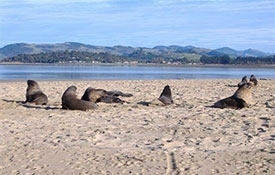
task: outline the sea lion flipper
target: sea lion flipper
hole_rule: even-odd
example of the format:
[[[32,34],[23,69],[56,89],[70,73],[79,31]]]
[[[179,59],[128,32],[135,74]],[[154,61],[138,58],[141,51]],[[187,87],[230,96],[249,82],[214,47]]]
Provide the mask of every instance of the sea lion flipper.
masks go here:
[[[243,76],[245,77],[242,77],[242,79],[240,83],[239,82],[237,86],[239,87],[243,85],[248,82],[248,80],[247,76]]]
[[[159,100],[166,105],[174,104],[173,103],[171,90],[169,85],[166,85],[163,90],[159,98],[157,99]]]

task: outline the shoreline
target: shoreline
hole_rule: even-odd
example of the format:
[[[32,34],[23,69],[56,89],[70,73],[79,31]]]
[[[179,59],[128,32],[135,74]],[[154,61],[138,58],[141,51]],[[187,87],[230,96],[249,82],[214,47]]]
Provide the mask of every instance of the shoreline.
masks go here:
[[[88,83],[95,82],[103,82],[101,83],[108,82],[118,82],[137,81],[142,81],[146,82],[151,81],[164,81],[162,82],[168,81],[166,82],[173,81],[203,81],[208,81],[227,80],[230,82],[231,81],[235,81],[237,82],[241,80],[238,78],[225,78],[227,79],[221,78],[208,78],[206,79],[126,79],[128,80],[124,79],[120,80],[120,79],[107,80],[101,79],[95,79],[85,80],[77,79],[73,80],[65,79],[56,79],[52,80],[44,79],[31,79],[40,82],[56,82],[54,83],[63,82],[76,82],[74,83],[84,82]],[[24,83],[29,79],[19,80],[0,80],[0,84],[9,83]],[[275,78],[260,78],[257,80],[266,81],[274,81],[275,79]]]
[[[76,63],[78,64],[74,63],[20,63],[0,62],[0,65],[44,65],[63,66],[138,66],[136,67],[141,66],[147,67],[145,66],[152,67],[210,67],[217,68],[221,67],[230,68],[255,68],[275,68],[275,64],[199,64],[195,63],[191,64],[159,64],[149,63],[145,64],[141,63]]]

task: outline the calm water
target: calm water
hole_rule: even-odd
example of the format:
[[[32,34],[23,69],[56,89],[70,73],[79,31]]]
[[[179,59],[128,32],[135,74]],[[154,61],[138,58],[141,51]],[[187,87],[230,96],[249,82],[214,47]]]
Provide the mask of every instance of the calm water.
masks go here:
[[[254,74],[258,78],[275,78],[275,72],[274,68],[258,68],[244,67],[240,68],[232,67],[175,67],[167,66],[169,67],[151,66],[119,66],[91,65],[87,66],[81,65],[12,65],[0,65],[0,80],[25,80],[29,79],[42,80],[138,80],[161,79],[214,79],[221,78],[225,79],[230,78],[236,78],[240,79],[242,76]]]

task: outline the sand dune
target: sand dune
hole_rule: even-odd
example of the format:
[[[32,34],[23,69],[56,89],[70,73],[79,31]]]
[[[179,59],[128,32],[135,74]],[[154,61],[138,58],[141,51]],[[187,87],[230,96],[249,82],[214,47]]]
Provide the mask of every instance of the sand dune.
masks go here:
[[[253,88],[253,97],[256,105],[239,110],[229,109],[219,109],[208,107],[218,100],[232,95],[237,88],[227,85],[236,85],[240,80],[231,79],[229,80],[151,80],[107,81],[38,81],[43,92],[48,95],[49,102],[48,106],[37,106],[29,104],[24,105],[19,102],[25,100],[26,82],[0,82],[1,87],[0,112],[0,174],[86,174],[206,174],[274,174],[275,167],[275,80],[260,80],[259,85]],[[113,104],[99,103],[98,109],[87,111],[73,111],[61,109],[61,97],[66,88],[72,85],[76,85],[79,99],[88,86],[110,90],[119,90],[134,95],[130,97],[120,97],[129,103]],[[167,83],[171,87],[174,105],[164,106],[155,105],[147,106],[136,104],[141,101],[151,101],[158,98],[163,88]]]

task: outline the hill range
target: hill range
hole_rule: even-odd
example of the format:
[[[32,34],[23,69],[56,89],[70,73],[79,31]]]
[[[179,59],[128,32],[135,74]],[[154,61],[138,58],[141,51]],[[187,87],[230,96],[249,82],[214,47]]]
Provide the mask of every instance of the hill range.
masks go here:
[[[157,55],[168,54],[175,55],[175,57],[184,57],[194,59],[199,59],[202,55],[211,56],[216,56],[227,55],[233,58],[250,56],[253,57],[262,57],[272,55],[272,54],[253,49],[249,49],[241,51],[238,51],[228,47],[224,47],[212,50],[210,49],[191,46],[186,46],[184,47],[175,45],[167,46],[156,46],[152,48],[143,47],[139,47],[121,46],[119,45],[111,47],[103,46],[97,46],[80,43],[72,42],[64,42],[66,43],[46,44],[38,44],[20,43],[10,44],[0,48],[0,60],[6,58],[18,55],[19,54],[31,54],[44,52],[48,52],[65,51],[65,50],[72,51],[84,51],[96,53],[108,53],[113,55],[124,56],[129,56],[135,54],[133,53],[142,52],[149,54]]]

